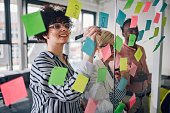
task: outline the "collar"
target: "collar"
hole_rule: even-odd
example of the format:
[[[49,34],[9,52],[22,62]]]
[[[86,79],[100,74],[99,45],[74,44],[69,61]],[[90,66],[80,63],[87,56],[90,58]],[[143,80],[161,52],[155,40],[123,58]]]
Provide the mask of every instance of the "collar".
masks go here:
[[[39,53],[41,54],[41,55],[49,57],[53,59],[56,57],[59,58],[59,57],[51,52],[47,51]],[[63,53],[63,57],[67,60],[68,59],[68,55],[67,55]]]
[[[129,49],[135,51],[136,51],[136,49],[128,46],[126,43],[123,43],[123,47],[124,46]],[[138,45],[137,46],[138,48]]]

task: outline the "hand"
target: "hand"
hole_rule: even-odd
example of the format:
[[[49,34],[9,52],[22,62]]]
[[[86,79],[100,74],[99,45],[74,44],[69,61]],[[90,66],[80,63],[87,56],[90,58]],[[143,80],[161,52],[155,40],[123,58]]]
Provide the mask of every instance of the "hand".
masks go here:
[[[80,98],[80,102],[83,108],[83,111],[85,111],[87,104],[82,98]]]

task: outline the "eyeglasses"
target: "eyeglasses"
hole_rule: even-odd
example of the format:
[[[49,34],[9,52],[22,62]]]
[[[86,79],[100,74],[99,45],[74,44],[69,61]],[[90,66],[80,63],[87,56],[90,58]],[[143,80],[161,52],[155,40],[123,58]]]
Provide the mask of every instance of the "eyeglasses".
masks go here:
[[[56,23],[49,26],[50,27],[51,27],[55,29],[60,29],[62,27],[60,26],[64,26],[66,29],[70,30],[71,26],[69,23],[63,23],[65,24],[58,23]]]
[[[114,47],[112,47],[114,46],[110,44],[111,51],[112,51]],[[102,46],[98,46],[100,47],[103,48],[101,47],[106,47],[108,45],[100,45]]]

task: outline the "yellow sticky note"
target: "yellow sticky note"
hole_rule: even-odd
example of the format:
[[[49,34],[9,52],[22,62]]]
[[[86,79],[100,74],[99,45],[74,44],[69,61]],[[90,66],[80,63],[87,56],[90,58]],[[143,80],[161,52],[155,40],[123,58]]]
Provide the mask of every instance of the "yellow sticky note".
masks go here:
[[[137,15],[140,11],[143,5],[143,2],[137,2],[137,5],[135,9],[134,13],[137,13]]]
[[[72,88],[73,89],[76,91],[81,92],[79,93],[83,93],[85,89],[88,82],[89,78],[87,78],[87,77],[80,74],[78,74],[78,76],[75,81]]]
[[[140,48],[141,47],[139,47],[134,55],[137,61],[138,61],[138,63],[141,58],[143,54]]]
[[[76,0],[69,0],[66,12],[65,16],[72,17],[78,19],[82,6],[82,3]]]
[[[127,58],[120,58],[120,71],[127,70]]]

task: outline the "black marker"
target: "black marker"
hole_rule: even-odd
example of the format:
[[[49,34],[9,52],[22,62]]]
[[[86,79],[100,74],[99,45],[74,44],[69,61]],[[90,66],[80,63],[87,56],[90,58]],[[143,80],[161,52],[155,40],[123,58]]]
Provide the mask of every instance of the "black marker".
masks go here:
[[[117,68],[113,71],[120,71],[120,68]]]

